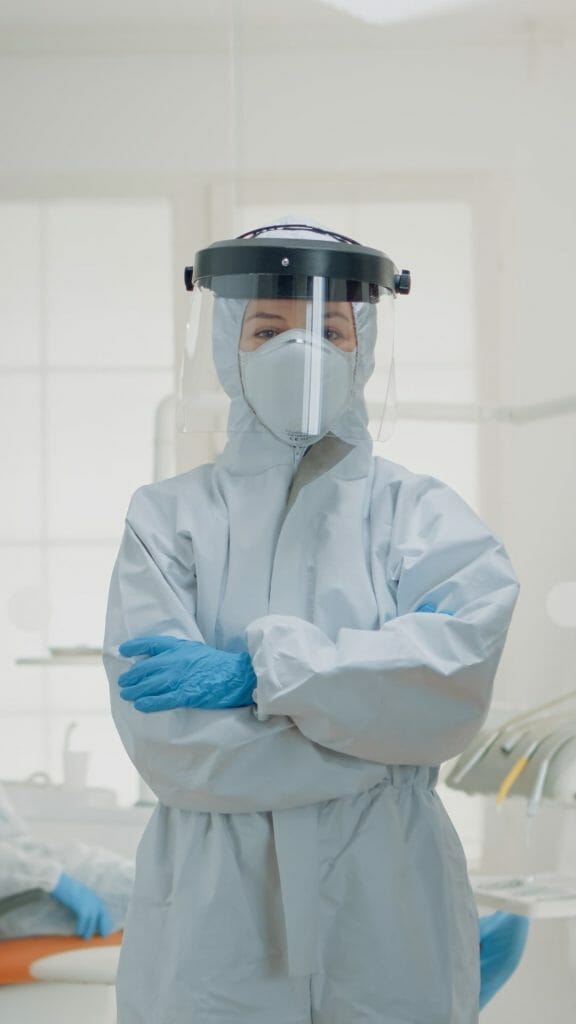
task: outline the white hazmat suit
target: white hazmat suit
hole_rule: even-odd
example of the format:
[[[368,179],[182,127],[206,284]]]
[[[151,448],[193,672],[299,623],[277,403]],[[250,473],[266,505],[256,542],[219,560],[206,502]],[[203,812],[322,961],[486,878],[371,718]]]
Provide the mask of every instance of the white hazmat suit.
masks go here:
[[[336,429],[301,453],[270,434],[249,431],[254,415],[244,400],[235,357],[244,305],[227,300],[220,310],[213,347],[219,375],[232,400],[230,440],[217,462],[139,489],[132,498],[110,592],[104,650],[114,718],[129,755],[159,801],[138,850],[135,888],[121,956],[118,985],[118,1024],[475,1024],[479,999],[478,920],[460,841],[434,789],[440,764],[465,748],[484,721],[517,592],[516,580],[502,545],[448,486],[372,455],[370,445],[342,442]],[[116,649],[122,641],[148,634],[194,639],[227,651],[249,650],[257,678],[254,707],[213,710],[187,708],[144,715],[119,697],[117,678],[128,666]],[[358,323],[359,354],[369,366],[370,326]],[[367,422],[360,395],[344,416]],[[438,609],[438,615],[415,611],[425,603]]]

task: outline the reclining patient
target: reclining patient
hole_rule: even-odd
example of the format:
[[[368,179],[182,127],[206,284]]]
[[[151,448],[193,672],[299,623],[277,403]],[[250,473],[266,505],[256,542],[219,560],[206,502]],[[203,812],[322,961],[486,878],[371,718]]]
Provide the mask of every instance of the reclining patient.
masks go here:
[[[0,939],[42,935],[78,935],[85,939],[100,935],[104,936],[123,928],[133,883],[133,862],[101,847],[71,842],[47,842],[35,838],[26,824],[14,811],[2,786],[0,784],[0,910],[2,900],[34,889],[42,890],[36,897],[0,914]]]

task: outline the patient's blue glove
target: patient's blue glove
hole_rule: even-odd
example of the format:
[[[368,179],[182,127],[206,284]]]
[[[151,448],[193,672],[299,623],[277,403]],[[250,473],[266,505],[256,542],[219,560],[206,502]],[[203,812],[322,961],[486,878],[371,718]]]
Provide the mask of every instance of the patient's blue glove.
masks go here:
[[[118,678],[122,698],[133,702],[136,709],[145,713],[187,707],[214,709],[242,707],[252,704],[252,694],[257,682],[248,653],[231,653],[220,651],[200,642],[167,636],[145,636],[121,643],[119,653],[124,657],[148,656]]]
[[[104,904],[98,895],[91,889],[65,873],[61,873],[57,883],[51,894],[54,898],[74,913],[77,918],[76,933],[85,939],[89,939],[96,933],[106,936],[112,932],[112,922]]]
[[[480,918],[480,954],[481,976],[480,1010],[487,1004],[515,971],[523,955],[529,929],[529,921],[527,917],[500,911]]]

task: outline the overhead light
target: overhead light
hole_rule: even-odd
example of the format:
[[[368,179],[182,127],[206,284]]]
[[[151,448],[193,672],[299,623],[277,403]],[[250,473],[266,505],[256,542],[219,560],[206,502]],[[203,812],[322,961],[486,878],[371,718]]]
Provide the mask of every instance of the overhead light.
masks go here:
[[[476,4],[479,0],[322,0],[329,5],[343,11],[368,23],[380,25],[425,17]]]

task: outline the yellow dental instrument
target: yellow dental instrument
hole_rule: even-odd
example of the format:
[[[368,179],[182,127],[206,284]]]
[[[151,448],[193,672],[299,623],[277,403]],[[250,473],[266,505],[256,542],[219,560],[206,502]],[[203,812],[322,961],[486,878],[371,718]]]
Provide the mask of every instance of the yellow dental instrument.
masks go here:
[[[531,757],[539,745],[541,741],[537,740],[531,744],[525,754],[518,759],[504,779],[499,788],[496,799],[496,804],[499,808],[503,803],[512,787],[526,768]]]

